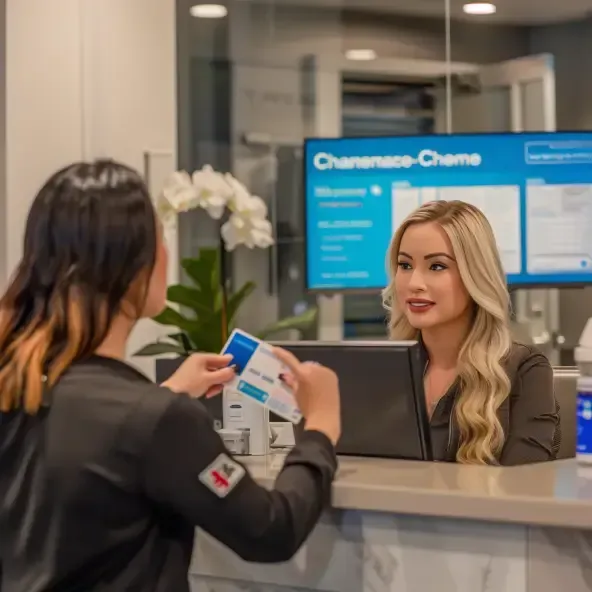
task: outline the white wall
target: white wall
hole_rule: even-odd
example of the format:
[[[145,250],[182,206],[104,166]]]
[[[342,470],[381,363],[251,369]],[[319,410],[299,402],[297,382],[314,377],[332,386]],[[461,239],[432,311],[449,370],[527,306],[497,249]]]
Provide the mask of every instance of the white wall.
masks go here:
[[[82,125],[80,39],[80,13],[79,0],[6,0],[6,193],[4,231],[6,237],[5,272],[10,275],[20,258],[24,224],[31,201],[42,183],[54,170],[82,156]]]
[[[121,160],[138,169],[143,169],[143,151],[173,151],[176,145],[175,38],[175,17],[174,0],[87,0],[84,22],[86,54],[87,88],[85,99],[87,103],[92,156],[105,155]]]
[[[76,160],[106,156],[113,157],[141,170],[144,151],[163,151],[173,156],[176,150],[175,35],[175,0],[6,0],[6,134],[6,193],[4,201],[6,215],[0,223],[6,242],[4,263],[11,272],[22,254],[22,236],[28,208],[42,182],[59,167]],[[130,351],[162,331],[151,322],[144,322],[133,335]],[[149,359],[138,362],[142,369],[152,373],[153,361]]]
[[[4,284],[6,273],[6,253],[7,249],[6,222],[7,218],[6,209],[6,101],[6,70],[5,66],[6,60],[6,0],[0,0],[0,291]]]
[[[91,0],[87,5],[88,11],[83,21],[86,34],[86,71],[90,73],[86,82],[87,121],[88,125],[90,156],[110,156],[142,170],[145,151],[155,153],[154,165],[160,157],[155,154],[176,153],[176,103],[175,80],[176,65],[175,38],[175,11],[174,0]],[[129,344],[130,353],[162,334],[163,330],[151,321],[142,321],[132,335]],[[134,362],[149,374],[153,371],[154,359],[134,358]],[[176,270],[177,262],[175,257],[170,257],[171,270]],[[177,160],[171,160],[171,171]]]

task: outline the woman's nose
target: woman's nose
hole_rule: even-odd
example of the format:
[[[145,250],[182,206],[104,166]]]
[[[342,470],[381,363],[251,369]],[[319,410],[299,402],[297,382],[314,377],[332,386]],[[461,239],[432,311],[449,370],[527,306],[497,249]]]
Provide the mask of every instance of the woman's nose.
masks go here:
[[[423,276],[421,272],[417,270],[413,270],[409,283],[409,288],[414,291],[420,291],[425,290],[425,282]]]

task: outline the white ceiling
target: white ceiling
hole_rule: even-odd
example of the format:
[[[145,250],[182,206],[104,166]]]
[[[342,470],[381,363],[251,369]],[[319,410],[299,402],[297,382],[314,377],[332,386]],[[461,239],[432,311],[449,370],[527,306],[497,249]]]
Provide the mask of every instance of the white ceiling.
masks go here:
[[[451,0],[451,5],[453,18],[460,18],[474,21],[529,25],[549,24],[581,19],[592,14],[592,0],[491,0],[498,6],[496,15],[478,17],[465,15],[462,10],[464,0]],[[376,12],[422,16],[443,17],[445,13],[445,0],[263,0],[267,3],[279,5],[296,5],[314,7],[322,6],[370,12]]]

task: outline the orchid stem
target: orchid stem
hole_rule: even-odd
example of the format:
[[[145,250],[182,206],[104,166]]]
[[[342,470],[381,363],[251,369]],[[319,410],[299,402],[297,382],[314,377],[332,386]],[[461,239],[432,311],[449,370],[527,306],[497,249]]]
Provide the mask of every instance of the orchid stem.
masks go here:
[[[222,294],[221,323],[221,328],[222,344],[225,344],[228,338],[229,329],[228,326],[228,293],[227,295],[228,286],[226,258],[225,245],[221,236],[219,245],[220,251],[220,278]]]

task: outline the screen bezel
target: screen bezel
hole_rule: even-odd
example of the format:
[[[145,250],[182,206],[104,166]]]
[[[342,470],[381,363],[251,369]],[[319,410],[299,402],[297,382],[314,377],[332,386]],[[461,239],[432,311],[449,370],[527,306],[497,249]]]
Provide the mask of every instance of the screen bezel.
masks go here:
[[[559,131],[483,132],[461,132],[449,134],[445,133],[421,134],[415,135],[361,136],[320,137],[305,137],[303,144],[303,165],[302,169],[303,181],[303,197],[302,201],[304,229],[303,233],[305,293],[313,295],[372,295],[381,294],[386,286],[380,287],[350,288],[346,287],[340,288],[313,288],[309,286],[308,237],[307,177],[308,173],[308,145],[312,142],[339,142],[344,140],[401,139],[417,139],[453,136],[454,137],[462,137],[509,136],[507,137],[522,136],[545,137],[564,134],[577,135],[588,135],[592,138],[592,130],[557,130]],[[507,283],[508,292],[514,292],[520,290],[549,289],[558,289],[563,288],[582,289],[592,285],[592,276],[589,281],[575,282],[545,282]]]

